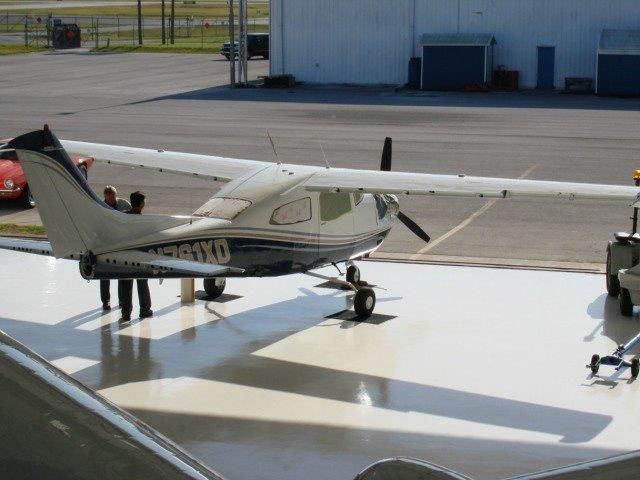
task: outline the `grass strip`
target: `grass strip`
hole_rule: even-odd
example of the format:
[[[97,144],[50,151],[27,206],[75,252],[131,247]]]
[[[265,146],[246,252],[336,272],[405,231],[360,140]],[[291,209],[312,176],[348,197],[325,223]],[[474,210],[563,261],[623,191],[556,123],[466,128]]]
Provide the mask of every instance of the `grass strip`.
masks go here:
[[[34,236],[45,237],[46,233],[44,227],[40,225],[22,225],[7,223],[0,223],[0,235],[25,236]]]
[[[0,55],[8,55],[29,53],[47,50],[44,46],[38,47],[34,46],[26,47],[24,45],[10,44],[0,44]]]

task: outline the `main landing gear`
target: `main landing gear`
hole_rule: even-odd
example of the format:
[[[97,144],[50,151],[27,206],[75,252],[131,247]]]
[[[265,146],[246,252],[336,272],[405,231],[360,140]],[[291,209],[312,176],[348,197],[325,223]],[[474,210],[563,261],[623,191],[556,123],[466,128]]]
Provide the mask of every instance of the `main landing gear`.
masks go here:
[[[307,275],[323,279],[340,285],[348,289],[355,291],[354,304],[354,311],[359,318],[364,319],[372,315],[376,302],[376,296],[374,291],[368,283],[361,280],[361,276],[359,268],[353,264],[349,264],[346,273],[346,281],[339,278],[331,277],[326,276],[311,272],[306,272]]]
[[[216,278],[208,278],[204,279],[204,288],[207,295],[210,299],[215,299],[221,296],[225,289],[226,285],[226,278],[222,277]]]

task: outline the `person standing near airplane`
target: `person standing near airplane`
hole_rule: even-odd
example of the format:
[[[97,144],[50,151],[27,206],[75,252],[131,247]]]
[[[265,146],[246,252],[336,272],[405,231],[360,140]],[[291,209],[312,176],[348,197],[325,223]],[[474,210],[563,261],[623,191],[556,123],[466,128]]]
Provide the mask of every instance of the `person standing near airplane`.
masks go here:
[[[104,202],[113,209],[123,212],[129,211],[131,207],[130,203],[125,199],[117,197],[117,191],[115,187],[107,184],[103,192]],[[111,310],[110,301],[110,280],[100,280],[100,294],[103,307],[103,311],[107,311]],[[121,303],[120,298],[119,299],[119,303]]]
[[[133,280],[118,280],[119,295],[121,300],[122,315],[120,322],[122,323],[130,321],[131,314],[133,307],[132,301],[133,285]],[[151,299],[148,284],[148,280],[144,279],[136,279],[140,310],[139,318],[145,318],[150,317],[154,314],[151,308]],[[145,195],[139,191],[135,191],[130,196],[131,209],[125,213],[132,214],[141,214],[145,204]]]

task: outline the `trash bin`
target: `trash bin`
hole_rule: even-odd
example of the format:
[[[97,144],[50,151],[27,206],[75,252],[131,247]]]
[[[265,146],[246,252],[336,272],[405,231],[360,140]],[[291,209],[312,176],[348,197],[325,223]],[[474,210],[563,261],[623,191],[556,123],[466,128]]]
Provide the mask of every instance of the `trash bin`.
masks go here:
[[[408,70],[408,87],[417,89],[420,88],[421,72],[421,57],[413,57],[409,59]]]
[[[508,70],[506,74],[506,88],[511,91],[517,91],[519,88],[519,71]]]
[[[60,49],[79,48],[81,45],[81,33],[79,27],[75,24],[60,24],[58,25],[54,25],[51,34],[52,45],[54,49]]]

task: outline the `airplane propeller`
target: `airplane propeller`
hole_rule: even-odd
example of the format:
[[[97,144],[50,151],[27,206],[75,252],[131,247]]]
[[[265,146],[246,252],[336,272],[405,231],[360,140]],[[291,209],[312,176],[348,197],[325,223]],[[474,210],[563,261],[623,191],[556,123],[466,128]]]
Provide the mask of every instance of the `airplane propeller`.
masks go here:
[[[430,236],[418,225],[412,220],[399,210],[397,217],[405,226],[417,236],[421,239],[427,243],[430,241]]]
[[[386,136],[382,153],[381,164],[380,171],[391,171],[392,155],[392,138]]]
[[[397,218],[413,233],[427,243],[430,241],[430,236],[416,223],[401,211],[398,211]],[[382,153],[380,171],[390,171],[392,163],[392,138],[386,136]]]

